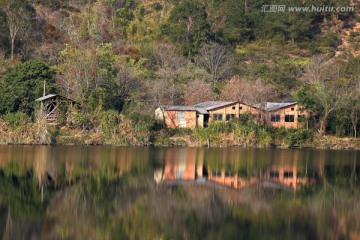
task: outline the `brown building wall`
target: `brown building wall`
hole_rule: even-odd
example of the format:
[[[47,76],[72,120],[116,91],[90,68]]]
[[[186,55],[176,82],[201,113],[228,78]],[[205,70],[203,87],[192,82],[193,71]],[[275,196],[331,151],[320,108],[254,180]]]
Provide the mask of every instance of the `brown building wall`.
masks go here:
[[[168,128],[175,128],[182,127],[178,119],[178,113],[180,111],[164,111],[164,115],[165,123]],[[197,124],[197,120],[196,111],[183,111],[184,113],[184,117],[186,124],[184,127],[194,129],[192,128],[196,128]]]
[[[235,103],[230,105],[216,109],[207,111],[209,112],[209,123],[213,121],[213,114],[222,114],[222,121],[226,121],[226,115],[229,114],[234,114],[235,116],[235,118],[239,118],[240,115],[245,113],[248,112],[249,112],[255,115],[258,114],[258,110],[255,108],[245,104],[241,103]]]
[[[249,112],[256,116],[262,116],[257,118],[257,121],[261,121],[262,123],[266,123],[274,127],[297,128],[302,127],[304,123],[299,123],[298,119],[300,114],[307,114],[305,113],[300,113],[298,103],[288,107],[265,113],[262,111],[251,106],[241,103],[235,103],[230,105],[212,110],[209,110],[209,118],[208,122],[211,123],[214,119],[214,114],[222,114],[222,121],[226,121],[227,114],[233,114],[235,118],[239,118],[240,115]],[[204,115],[200,114],[197,116],[197,111],[181,111],[184,112],[185,125],[182,126],[178,118],[179,111],[164,111],[164,117],[165,123],[168,128],[173,128],[184,127],[193,129],[197,127],[203,127],[204,123]],[[271,115],[280,115],[280,122],[271,122]],[[285,122],[285,115],[294,115],[294,122]]]
[[[302,123],[300,123],[299,124],[298,117],[300,114],[298,104],[296,104],[291,106],[274,111],[267,113],[267,123],[272,126],[275,127],[295,128],[297,128],[302,127]],[[280,115],[280,121],[278,122],[271,122],[271,115]],[[294,117],[294,122],[285,122],[285,116],[287,115],[293,115]]]

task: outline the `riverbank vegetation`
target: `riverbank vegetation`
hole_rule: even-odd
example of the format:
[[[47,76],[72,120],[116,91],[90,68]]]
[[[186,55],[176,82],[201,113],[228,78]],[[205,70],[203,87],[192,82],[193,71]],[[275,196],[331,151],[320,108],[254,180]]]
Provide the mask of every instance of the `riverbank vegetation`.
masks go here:
[[[337,12],[298,12],[272,13],[261,11],[266,4],[281,4],[276,1],[240,1],[227,0],[219,2],[209,1],[139,1],[135,0],[55,1],[40,0],[36,1],[0,0],[0,99],[0,143],[47,144],[193,145],[233,146],[317,146],[335,148],[359,148],[360,113],[359,50],[360,34],[359,11]],[[317,117],[310,122],[307,129],[297,130],[275,129],[243,121],[220,124],[215,124],[207,129],[185,130],[175,130],[165,129],[153,120],[154,109],[161,105],[195,104],[207,100],[239,100],[252,104],[267,101],[283,101],[296,100]],[[39,113],[39,103],[33,101],[42,96],[45,82],[47,94],[56,93],[74,100],[79,104],[78,109],[68,118],[62,118],[59,127],[46,126]],[[328,5],[325,1],[309,1],[302,3],[293,0],[281,3],[287,6]],[[351,6],[358,7],[353,1],[331,1],[334,7]]]

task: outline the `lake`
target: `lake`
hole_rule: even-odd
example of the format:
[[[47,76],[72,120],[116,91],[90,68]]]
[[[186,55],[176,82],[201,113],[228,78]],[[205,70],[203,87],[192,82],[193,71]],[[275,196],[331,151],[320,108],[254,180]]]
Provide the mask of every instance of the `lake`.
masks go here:
[[[0,238],[5,239],[360,239],[360,151],[347,151],[300,149],[187,148],[174,147],[164,148],[147,147],[73,146],[0,146]]]

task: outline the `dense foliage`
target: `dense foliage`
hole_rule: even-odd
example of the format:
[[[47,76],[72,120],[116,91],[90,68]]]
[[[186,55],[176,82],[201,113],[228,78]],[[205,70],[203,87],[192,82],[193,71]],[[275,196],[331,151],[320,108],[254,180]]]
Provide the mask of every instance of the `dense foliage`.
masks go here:
[[[192,104],[212,99],[227,100],[240,100],[250,103],[296,99],[318,117],[309,126],[322,134],[329,133],[339,136],[358,136],[360,124],[359,39],[359,16],[355,2],[350,0],[332,1],[314,0],[303,2],[293,0],[273,1],[256,0],[190,1],[88,0],[77,1],[73,0],[40,0],[34,1],[0,0],[0,115],[20,111],[34,116],[35,99],[42,95],[42,82],[46,80],[49,94],[58,91],[82,104],[81,115],[75,117],[79,127],[90,129],[102,125],[107,136],[112,135],[103,124],[107,111],[116,111],[124,114],[139,113],[143,116],[151,116],[156,106],[170,104]],[[313,7],[355,7],[346,11],[293,11],[289,7]],[[286,6],[284,11],[271,12],[269,6]],[[56,79],[56,90],[51,88]]]
[[[23,112],[31,115],[38,104],[34,100],[43,95],[43,91],[44,81],[48,86],[48,91],[53,92],[55,91],[53,82],[54,72],[49,67],[49,66],[42,62],[37,60],[31,60],[26,62],[25,62],[18,65],[5,74],[2,79],[2,86],[0,89],[0,113],[4,114],[5,113]]]

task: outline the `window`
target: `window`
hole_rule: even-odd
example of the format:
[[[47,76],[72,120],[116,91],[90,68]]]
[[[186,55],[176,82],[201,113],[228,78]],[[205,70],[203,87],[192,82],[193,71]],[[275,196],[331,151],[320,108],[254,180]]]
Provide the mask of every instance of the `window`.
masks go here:
[[[235,110],[235,106],[233,106],[232,109]]]
[[[226,114],[226,121],[229,121],[235,118],[235,114]]]
[[[184,121],[185,119],[184,112],[183,111],[179,111],[177,114],[178,121]]]
[[[285,171],[284,174],[284,178],[292,178],[293,176],[293,172],[291,171]]]
[[[244,109],[240,106],[239,109],[240,110]]]
[[[285,115],[285,122],[294,122],[294,115]]]
[[[279,177],[279,172],[277,171],[270,171],[270,178],[273,178],[278,179]]]
[[[271,122],[280,122],[280,115],[278,114],[272,114],[271,117]]]
[[[295,108],[293,108],[295,107],[291,108],[291,111],[294,111]]]
[[[213,114],[213,120],[221,120],[219,121],[223,120],[223,115],[221,114]]]

